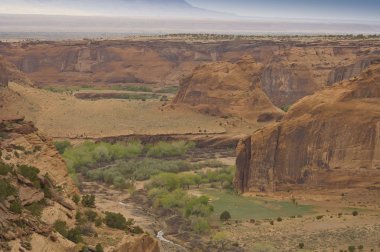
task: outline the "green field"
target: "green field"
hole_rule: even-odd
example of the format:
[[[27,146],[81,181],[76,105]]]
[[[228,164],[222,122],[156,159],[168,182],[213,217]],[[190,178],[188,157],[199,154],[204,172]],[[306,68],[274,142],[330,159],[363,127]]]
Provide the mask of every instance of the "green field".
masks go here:
[[[307,205],[296,205],[289,201],[276,201],[260,197],[246,197],[240,196],[232,192],[209,189],[201,190],[201,193],[210,197],[211,203],[214,207],[214,212],[213,217],[218,219],[222,212],[226,210],[230,212],[233,220],[242,220],[253,219],[257,220],[264,219],[273,219],[279,217],[288,217],[309,214],[313,212],[313,206]]]

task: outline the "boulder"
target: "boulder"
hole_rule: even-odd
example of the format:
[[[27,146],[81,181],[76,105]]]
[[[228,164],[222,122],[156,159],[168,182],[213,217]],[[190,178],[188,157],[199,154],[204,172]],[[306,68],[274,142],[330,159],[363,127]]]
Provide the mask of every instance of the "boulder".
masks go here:
[[[33,203],[38,202],[44,199],[45,194],[41,191],[31,187],[21,186],[19,189],[19,196],[21,203],[23,206],[32,204]]]

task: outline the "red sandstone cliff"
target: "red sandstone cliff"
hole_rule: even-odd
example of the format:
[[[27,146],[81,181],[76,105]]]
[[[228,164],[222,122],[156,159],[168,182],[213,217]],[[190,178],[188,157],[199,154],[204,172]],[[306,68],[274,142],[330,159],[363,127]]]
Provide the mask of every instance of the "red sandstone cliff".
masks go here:
[[[260,73],[263,67],[262,64],[255,63],[251,57],[245,57],[236,63],[218,62],[204,65],[196,68],[191,76],[183,80],[179,91],[172,104],[181,105],[185,105],[203,113],[220,116],[238,116],[248,120],[255,121],[263,115],[267,115],[268,121],[282,117],[282,111],[274,106],[270,100],[261,88],[260,83]]]
[[[257,131],[251,136],[241,141],[238,147],[237,170],[235,181],[236,188],[241,192],[252,191],[273,191],[285,189],[287,186],[318,187],[328,188],[333,187],[345,188],[358,186],[363,187],[371,187],[380,180],[380,65],[376,65],[358,77],[318,92],[302,99],[294,105],[281,122],[269,126]]]

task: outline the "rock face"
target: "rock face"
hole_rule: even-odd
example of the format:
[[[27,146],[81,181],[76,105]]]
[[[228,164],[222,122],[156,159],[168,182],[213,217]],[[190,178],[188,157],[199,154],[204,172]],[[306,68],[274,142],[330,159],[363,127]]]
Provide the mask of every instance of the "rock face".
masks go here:
[[[16,68],[17,67],[5,59],[5,58],[0,55],[0,87],[7,87],[9,82],[13,81],[26,85],[33,86],[32,82],[26,77],[24,73],[21,72]]]
[[[203,113],[221,116],[239,116],[245,119],[256,120],[263,114],[269,114],[273,116],[269,119],[281,118],[282,112],[273,105],[270,100],[260,87],[260,73],[262,68],[261,64],[255,63],[251,57],[245,57],[236,63],[220,62],[204,65],[196,68],[193,74],[183,80],[179,91],[173,102],[174,105],[184,104]]]
[[[191,74],[194,68],[201,64],[222,61],[234,63],[245,55],[249,55],[259,64],[263,64],[259,75],[262,87],[274,104],[280,107],[291,104],[299,99],[335,82],[355,76],[367,68],[373,59],[380,58],[380,42],[376,40],[324,40],[300,38],[299,39],[247,40],[203,41],[189,41],[170,39],[107,41],[52,42],[6,43],[0,44],[0,54],[15,65],[39,86],[108,85],[134,85],[142,83],[160,86],[167,85],[178,85],[183,76]]]
[[[274,191],[296,186],[307,188],[320,187],[329,188],[369,187],[379,181],[380,177],[380,65],[376,65],[358,77],[318,92],[302,99],[293,106],[281,122],[273,124],[255,132],[252,136],[241,141],[238,148],[237,169],[235,180],[235,186],[240,192],[255,191]]]
[[[1,154],[0,158],[7,161],[8,163],[20,165],[23,164],[33,166],[39,169],[42,175],[47,174],[54,186],[61,186],[66,193],[71,193],[77,190],[77,189],[67,172],[66,164],[55,148],[51,140],[39,132],[32,122],[24,121],[23,117],[16,116],[12,117],[0,117],[0,132],[5,138],[0,138],[0,146]],[[25,200],[34,193],[30,194],[26,194]],[[20,150],[14,151],[15,147]]]
[[[5,66],[5,64],[0,61],[0,87],[7,87],[8,85],[8,72]]]

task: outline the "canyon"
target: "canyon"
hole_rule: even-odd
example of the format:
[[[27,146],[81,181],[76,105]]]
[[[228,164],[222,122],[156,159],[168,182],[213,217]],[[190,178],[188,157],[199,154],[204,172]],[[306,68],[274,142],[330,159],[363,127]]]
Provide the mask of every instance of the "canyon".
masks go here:
[[[373,249],[378,247],[380,179],[380,40],[369,37],[363,39],[347,36],[242,37],[209,35],[170,35],[150,37],[138,36],[126,39],[62,41],[22,41],[0,44],[0,161],[11,166],[31,165],[50,178],[52,191],[56,197],[47,200],[44,192],[33,187],[32,183],[12,173],[4,177],[20,191],[19,199],[25,206],[45,199],[48,203],[42,214],[42,222],[23,210],[26,220],[42,225],[34,234],[28,226],[21,230],[10,223],[15,217],[8,208],[15,200],[12,196],[0,205],[0,211],[6,218],[0,220],[0,227],[12,235],[0,238],[0,246],[26,247],[25,238],[33,234],[32,247],[56,245],[62,252],[74,248],[75,244],[56,234],[52,226],[57,218],[63,218],[73,229],[78,221],[74,215],[84,209],[73,202],[70,196],[76,193],[95,194],[98,200],[95,211],[100,215],[110,210],[117,211],[127,218],[132,217],[151,235],[132,236],[103,226],[95,228],[100,237],[85,237],[92,250],[99,240],[111,251],[175,251],[170,244],[164,245],[152,236],[164,232],[166,238],[186,249],[213,250],[218,246],[215,236],[224,231],[231,237],[228,247],[232,251],[255,251],[261,242],[273,245],[272,251],[293,251],[304,243],[312,251],[322,251],[327,248],[346,249],[351,240],[358,246],[361,241]],[[170,174],[179,178],[175,192],[182,198],[203,197],[209,199],[187,218],[178,204],[170,205],[178,196],[168,199],[169,210],[159,203],[160,197],[153,201],[155,193],[173,193],[162,184],[152,189],[148,184],[158,177],[135,181],[120,171],[137,167],[141,160],[159,164],[174,161],[184,162],[184,171]],[[93,144],[97,153],[84,155],[83,159],[99,157],[99,162],[73,168],[72,160],[58,151],[53,144],[67,141],[73,153],[82,153],[80,147]],[[197,147],[182,155],[152,159],[148,151],[155,146],[181,143],[187,145],[187,141]],[[103,173],[109,169],[134,185],[127,189],[120,189],[103,179],[87,181],[91,174]],[[128,146],[129,143],[141,148],[138,156],[106,161],[113,147]],[[210,233],[197,233],[192,229],[194,221],[200,219],[208,203],[219,212],[209,214]],[[223,210],[231,211],[233,220],[222,222],[219,217]],[[203,175],[202,179],[192,185],[185,177]],[[32,194],[30,203],[24,193]],[[326,239],[326,229],[333,234]],[[213,177],[213,172],[225,172]]]
[[[380,57],[380,45],[378,39],[323,38],[325,37],[276,38],[270,39],[266,38],[220,39],[204,39],[195,37],[183,38],[174,36],[159,38],[133,38],[125,40],[99,40],[65,41],[60,42],[40,41],[5,43],[0,43],[0,54],[25,74],[37,87],[56,86],[98,86],[129,85],[136,84],[156,87],[171,86],[178,86],[182,80],[190,75],[195,67],[202,64],[220,61],[235,63],[245,56],[250,55],[255,62],[262,65],[257,74],[261,87],[271,100],[273,104],[279,107],[290,105],[301,98],[336,82],[355,76],[365,69],[374,61]]]

